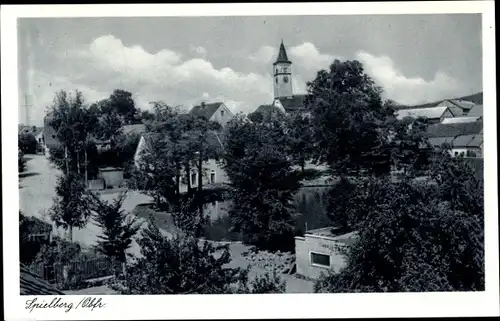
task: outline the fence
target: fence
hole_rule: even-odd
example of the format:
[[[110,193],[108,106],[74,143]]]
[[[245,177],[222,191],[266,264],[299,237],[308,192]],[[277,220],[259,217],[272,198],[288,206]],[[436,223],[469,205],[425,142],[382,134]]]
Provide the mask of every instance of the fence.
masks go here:
[[[48,265],[44,263],[37,263],[29,265],[29,270],[43,279],[53,284],[59,284],[69,279],[72,275],[77,275],[80,279],[85,280],[107,276],[114,274],[113,264],[110,259],[104,257],[102,258],[98,258],[86,260],[78,260],[72,261],[66,264],[56,263],[52,265]]]

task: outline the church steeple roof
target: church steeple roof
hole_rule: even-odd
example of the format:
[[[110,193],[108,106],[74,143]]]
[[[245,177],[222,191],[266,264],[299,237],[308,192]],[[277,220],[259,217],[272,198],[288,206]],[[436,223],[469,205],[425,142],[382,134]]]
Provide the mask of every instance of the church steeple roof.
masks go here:
[[[281,43],[277,59],[274,65],[278,63],[290,63],[291,65],[291,61],[288,59],[286,51],[282,39]]]

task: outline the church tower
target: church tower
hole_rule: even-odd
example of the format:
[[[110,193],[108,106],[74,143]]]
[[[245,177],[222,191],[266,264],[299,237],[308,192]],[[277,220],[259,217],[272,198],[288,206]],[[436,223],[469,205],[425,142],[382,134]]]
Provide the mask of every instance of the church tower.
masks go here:
[[[292,81],[291,66],[292,62],[288,60],[287,54],[282,40],[280,47],[277,59],[273,64],[274,84],[274,95],[275,99],[280,98],[289,97],[293,97],[292,85]]]

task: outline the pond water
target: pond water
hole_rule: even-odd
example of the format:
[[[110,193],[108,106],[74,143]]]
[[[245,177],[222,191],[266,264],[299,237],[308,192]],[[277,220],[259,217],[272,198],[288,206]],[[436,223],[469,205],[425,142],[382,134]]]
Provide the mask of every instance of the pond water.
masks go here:
[[[325,198],[328,186],[316,186],[314,187],[302,187],[296,194],[294,198],[294,205],[298,215],[295,219],[295,225],[298,235],[302,235],[304,231],[323,227],[330,226],[331,222],[327,217],[325,208],[326,206]],[[207,206],[206,212],[209,216],[211,222],[205,228],[205,237],[210,240],[219,241],[241,241],[242,239],[239,233],[231,232],[231,224],[228,213],[230,206],[230,202],[218,202]],[[142,204],[137,206],[134,212],[136,216],[147,219],[152,217],[160,229],[170,232],[174,232],[174,225],[173,220],[170,214],[163,212],[158,212],[153,210],[151,204]]]
[[[298,235],[302,235],[304,231],[312,229],[330,226],[331,222],[326,215],[326,205],[325,198],[328,186],[320,187],[303,187],[295,194],[294,203],[298,215],[295,219],[295,225]],[[209,211],[211,219],[211,224],[205,228],[205,238],[218,241],[226,240],[227,241],[241,241],[241,237],[238,233],[230,232],[231,223],[228,214],[228,210],[231,204],[227,204],[219,205],[218,211]]]

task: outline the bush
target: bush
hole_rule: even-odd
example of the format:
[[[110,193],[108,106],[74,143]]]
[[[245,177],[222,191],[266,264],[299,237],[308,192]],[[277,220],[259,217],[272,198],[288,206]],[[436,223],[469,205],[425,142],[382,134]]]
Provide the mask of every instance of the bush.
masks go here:
[[[20,149],[26,154],[36,154],[37,150],[37,146],[38,144],[36,139],[34,135],[30,133],[23,133],[18,135],[18,144]]]
[[[274,272],[271,274],[266,272],[263,276],[259,276],[252,280],[250,284],[251,292],[253,294],[280,293],[286,293],[286,281],[282,281],[280,277]]]
[[[24,154],[20,148],[18,150],[18,169],[19,173],[23,173],[26,168],[26,160],[24,158]]]
[[[32,263],[36,256],[43,246],[49,244],[49,236],[45,239],[40,237],[34,238],[30,237],[35,234],[42,234],[47,233],[47,237],[51,231],[52,227],[51,225],[35,217],[31,217],[25,216],[20,210],[19,215],[19,227],[20,249],[20,259],[21,263],[28,264]]]

